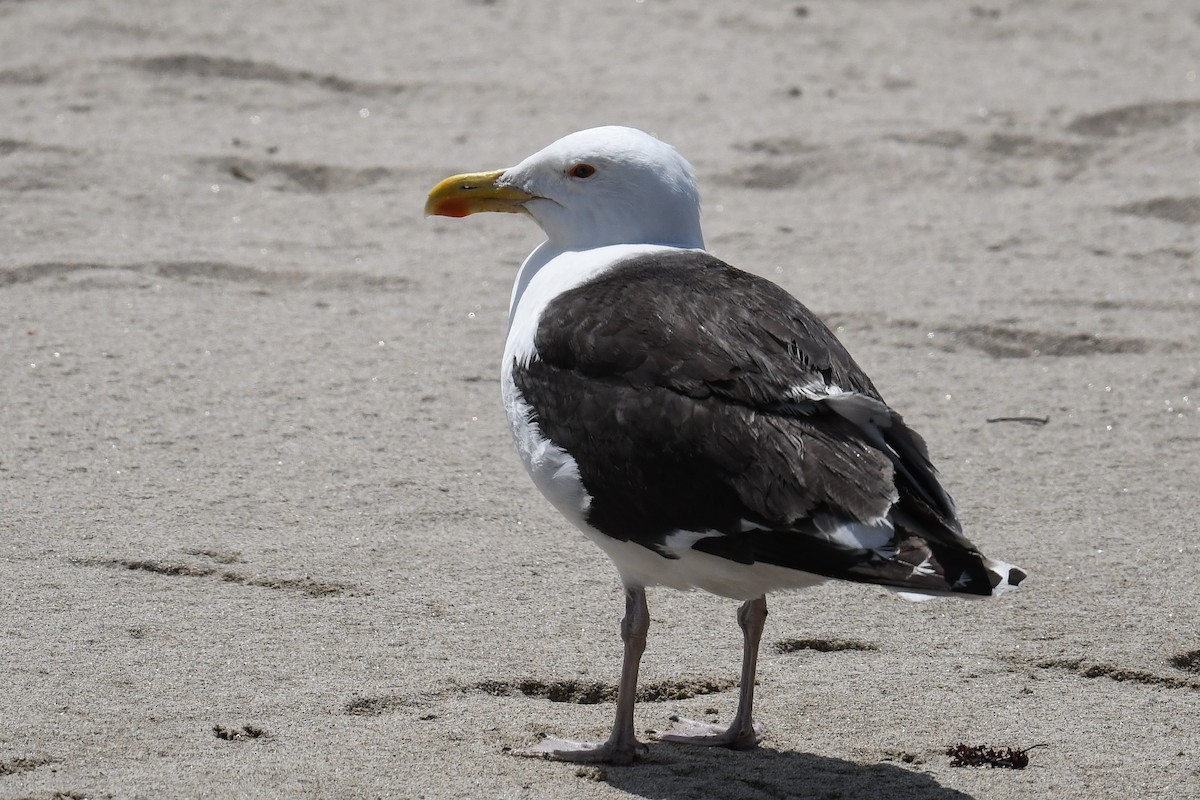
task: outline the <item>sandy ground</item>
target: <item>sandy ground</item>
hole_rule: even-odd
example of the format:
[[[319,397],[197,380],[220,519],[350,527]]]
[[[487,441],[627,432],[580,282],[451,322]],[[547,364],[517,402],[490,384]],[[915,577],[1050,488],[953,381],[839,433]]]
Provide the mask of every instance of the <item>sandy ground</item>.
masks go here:
[[[1175,798],[1200,796],[1200,697],[1196,515],[1200,486],[1200,7],[1190,0],[949,3],[462,2],[221,3],[0,0],[0,798],[264,797]],[[702,181],[709,248],[726,260],[775,279],[829,319],[884,393],[927,438],[976,542],[1032,573],[1023,591],[998,601],[907,604],[871,587],[837,586],[773,598],[760,672],[759,711],[769,736],[756,753],[695,751],[657,743],[640,765],[599,770],[505,756],[540,732],[602,738],[612,719],[607,693],[618,675],[621,598],[612,567],[536,495],[508,442],[496,380],[511,276],[539,233],[519,217],[422,220],[425,191],[449,173],[507,166],[566,132],[608,122],[652,129],[693,159]],[[671,714],[730,716],[741,645],[730,600],[654,591],[639,729],[663,728]],[[954,768],[944,750],[959,743],[1032,749],[1028,769]]]

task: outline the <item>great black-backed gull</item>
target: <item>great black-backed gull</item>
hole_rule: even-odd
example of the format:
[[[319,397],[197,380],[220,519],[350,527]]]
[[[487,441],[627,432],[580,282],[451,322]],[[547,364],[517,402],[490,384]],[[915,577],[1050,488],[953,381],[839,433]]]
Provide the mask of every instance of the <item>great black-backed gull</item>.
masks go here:
[[[700,589],[744,602],[736,615],[745,637],[738,711],[728,728],[681,719],[660,740],[748,749],[762,738],[752,714],[756,661],[769,592],[807,587],[832,579],[879,584],[913,599],[942,595],[990,596],[1019,583],[1026,575],[1013,565],[988,559],[963,535],[952,499],[941,484],[922,440],[886,402],[830,330],[800,302],[772,282],[727,265],[703,250],[698,191],[692,167],[674,148],[639,130],[604,126],[568,135],[508,170],[452,176],[431,190],[426,214],[459,217],[487,210],[531,215],[548,237],[522,264],[514,285],[502,369],[503,400],[518,451],[535,484],[552,504],[614,561],[625,590],[624,655],[615,722],[609,740],[598,744],[549,739],[515,753],[572,761],[629,762],[645,750],[634,732],[634,697],[648,629],[647,586]]]

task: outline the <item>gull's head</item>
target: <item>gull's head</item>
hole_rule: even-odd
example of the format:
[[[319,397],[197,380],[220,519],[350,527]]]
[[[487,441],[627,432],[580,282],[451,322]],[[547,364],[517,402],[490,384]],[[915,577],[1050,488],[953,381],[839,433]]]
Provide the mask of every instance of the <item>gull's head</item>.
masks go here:
[[[458,217],[484,211],[524,212],[534,218],[556,249],[578,250],[618,244],[651,244],[701,248],[703,244],[699,216],[700,200],[692,167],[673,147],[640,130],[615,125],[576,132],[557,141],[507,170],[451,176],[437,185],[429,195],[425,214]]]

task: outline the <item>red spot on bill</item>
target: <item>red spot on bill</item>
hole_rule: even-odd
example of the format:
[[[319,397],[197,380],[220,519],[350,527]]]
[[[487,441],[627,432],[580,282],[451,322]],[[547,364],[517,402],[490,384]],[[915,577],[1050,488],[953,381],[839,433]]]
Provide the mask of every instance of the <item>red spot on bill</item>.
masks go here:
[[[471,212],[470,207],[466,199],[457,197],[449,197],[438,201],[431,211],[436,215],[459,218],[468,216]]]

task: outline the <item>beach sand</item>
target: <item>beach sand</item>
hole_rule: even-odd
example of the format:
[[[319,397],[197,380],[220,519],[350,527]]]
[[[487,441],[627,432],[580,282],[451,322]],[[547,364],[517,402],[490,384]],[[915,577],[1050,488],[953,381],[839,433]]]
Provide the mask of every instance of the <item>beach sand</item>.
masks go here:
[[[1200,796],[1200,539],[1200,10],[1191,0],[949,3],[453,2],[233,3],[0,0],[0,675],[0,798],[320,797],[643,798],[1179,798]],[[755,708],[768,733],[757,752],[698,751],[659,742],[633,767],[582,767],[506,756],[541,733],[602,739],[611,724],[623,602],[614,569],[537,495],[509,443],[497,382],[511,279],[540,232],[518,216],[423,220],[425,192],[449,173],[507,167],[567,132],[603,123],[655,131],[694,161],[701,183],[710,251],[778,282],[827,319],[892,404],[925,436],[976,544],[1031,573],[1020,592],[987,602],[906,603],[874,587],[835,585],[771,598]],[[653,590],[638,730],[665,728],[671,714],[729,718],[742,647],[733,602],[705,595]],[[959,744],[1032,749],[1025,770],[953,766],[946,750]]]

